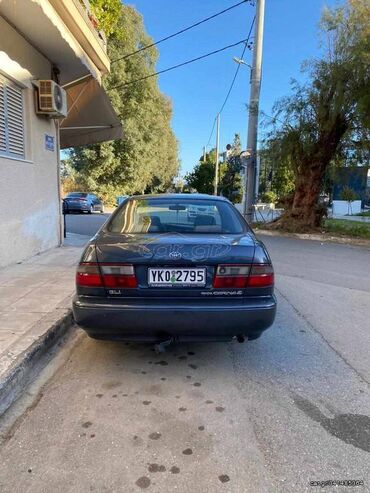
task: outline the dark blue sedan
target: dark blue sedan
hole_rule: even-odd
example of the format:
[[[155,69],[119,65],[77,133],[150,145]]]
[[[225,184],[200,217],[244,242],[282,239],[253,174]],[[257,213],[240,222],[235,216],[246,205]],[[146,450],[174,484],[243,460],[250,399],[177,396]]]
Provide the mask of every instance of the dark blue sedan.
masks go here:
[[[226,341],[236,337],[239,341],[256,339],[273,323],[276,311],[276,301],[274,295],[274,274],[272,264],[265,246],[256,237],[243,218],[229,201],[221,197],[194,194],[137,195],[125,200],[86,247],[78,267],[76,277],[76,293],[73,303],[74,319],[93,338],[132,341]]]
[[[63,199],[64,205],[64,212],[67,213],[76,212],[83,213],[85,212],[90,214],[97,211],[103,214],[104,210],[104,206],[102,200],[95,195],[95,194],[83,192],[71,192]]]

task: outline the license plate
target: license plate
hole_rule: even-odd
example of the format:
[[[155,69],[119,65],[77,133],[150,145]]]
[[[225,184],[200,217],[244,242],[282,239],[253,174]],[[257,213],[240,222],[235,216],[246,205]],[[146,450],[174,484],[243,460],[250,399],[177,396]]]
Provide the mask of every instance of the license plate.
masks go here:
[[[206,283],[206,268],[150,268],[148,270],[148,285],[154,287],[168,287],[177,286],[204,287]]]

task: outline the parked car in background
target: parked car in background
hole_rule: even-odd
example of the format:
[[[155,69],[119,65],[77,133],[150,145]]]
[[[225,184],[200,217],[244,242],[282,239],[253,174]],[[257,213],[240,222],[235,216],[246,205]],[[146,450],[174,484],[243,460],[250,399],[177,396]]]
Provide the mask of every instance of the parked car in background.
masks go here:
[[[216,209],[214,206],[202,204],[200,205],[191,204],[187,209],[187,216],[189,221],[195,220],[195,219],[198,215],[203,214],[214,216],[216,211]]]
[[[226,198],[194,194],[163,194],[131,197],[116,209],[109,220],[88,244],[79,263],[76,276],[76,295],[73,302],[74,319],[92,338],[134,341],[151,341],[159,344],[170,341],[227,341],[235,337],[241,342],[258,338],[275,320],[276,300],[274,294],[274,273],[271,261],[264,244],[257,239],[245,220]],[[191,221],[187,218],[191,210]]]
[[[104,206],[102,200],[94,194],[83,192],[70,192],[64,199],[65,214],[66,213],[76,212],[83,213],[85,212],[90,214],[94,212],[104,213]]]

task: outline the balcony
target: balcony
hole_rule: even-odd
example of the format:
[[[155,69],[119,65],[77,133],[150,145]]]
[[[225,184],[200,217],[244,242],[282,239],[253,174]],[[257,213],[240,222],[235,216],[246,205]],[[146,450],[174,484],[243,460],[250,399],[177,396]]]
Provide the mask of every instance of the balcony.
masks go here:
[[[97,21],[92,15],[88,0],[48,0],[63,22],[88,56],[98,68],[102,74],[108,73],[110,69],[110,63],[107,54],[107,41],[104,32],[99,29]]]
[[[19,34],[58,68],[60,73],[59,80],[62,85],[67,84],[90,73],[100,83],[102,75],[109,73],[110,67],[105,36],[98,28],[94,19],[89,12],[89,5],[87,1],[81,0],[0,0],[0,14],[9,25],[14,27]],[[27,70],[30,64],[25,53],[20,52],[18,45],[9,43],[5,36],[2,42],[3,48],[11,59],[16,60]]]
[[[98,41],[100,43],[101,43],[106,53],[107,51],[107,40],[104,32],[101,30],[99,28],[97,19],[93,16],[89,1],[90,0],[73,0],[81,15],[89,27],[91,31]]]

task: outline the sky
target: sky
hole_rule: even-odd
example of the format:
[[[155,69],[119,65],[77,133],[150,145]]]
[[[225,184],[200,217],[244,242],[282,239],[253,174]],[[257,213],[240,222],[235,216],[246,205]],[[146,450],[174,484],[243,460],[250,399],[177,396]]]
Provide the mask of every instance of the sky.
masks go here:
[[[241,45],[206,59],[159,76],[159,84],[162,91],[172,99],[174,113],[172,125],[178,141],[181,164],[181,174],[188,172],[196,165],[209,138],[214,120],[225,98],[236,68],[233,56],[240,57],[243,46]],[[266,0],[262,82],[260,104],[260,109],[269,115],[276,100],[289,93],[291,78],[303,81],[305,76],[301,71],[301,63],[306,59],[317,56],[320,52],[318,26],[321,13],[325,5],[332,6],[339,4],[336,0]],[[158,46],[159,52],[158,71],[246,38],[255,12],[255,7],[245,3],[220,16]],[[130,2],[143,16],[146,30],[155,41],[239,2],[237,0],[132,0]],[[246,146],[247,122],[247,107],[250,87],[249,83],[250,71],[247,66],[241,66],[233,91],[221,116],[220,135],[220,151],[224,150],[226,145],[232,142],[235,133],[241,134],[242,146]],[[243,59],[251,65],[252,53],[248,49]],[[210,147],[215,147],[215,133],[210,143]]]

